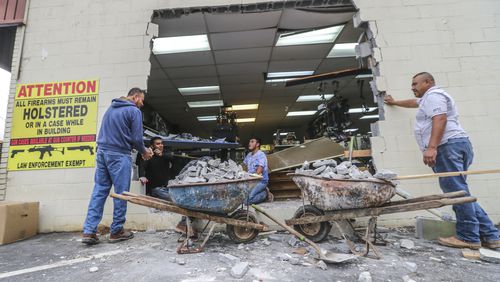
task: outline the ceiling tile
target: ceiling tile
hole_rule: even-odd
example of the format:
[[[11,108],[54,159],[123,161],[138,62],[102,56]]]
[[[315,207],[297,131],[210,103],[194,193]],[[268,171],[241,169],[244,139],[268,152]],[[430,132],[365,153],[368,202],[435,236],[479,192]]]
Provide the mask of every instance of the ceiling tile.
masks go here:
[[[219,79],[221,85],[246,84],[247,83],[260,83],[260,84],[264,83],[264,76],[261,72],[261,74],[241,75],[220,76]]]
[[[217,33],[209,35],[209,39],[213,50],[236,49],[244,48],[261,47],[268,47],[273,46],[276,34],[276,29],[259,29],[261,30],[256,30],[237,32]]]
[[[153,21],[159,25],[159,37],[183,36],[190,35],[207,34],[203,14],[199,13],[200,14],[191,14],[182,16],[178,18],[172,19],[156,19]]]
[[[177,88],[184,87],[189,87],[206,86],[219,85],[219,81],[218,81],[217,77],[200,77],[196,78],[192,78],[174,79],[172,80],[173,86],[174,84]]]
[[[325,73],[342,70],[350,68],[356,68],[358,67],[358,63],[355,57],[347,57],[345,58],[336,58],[324,59],[319,66],[315,74],[320,74]]]
[[[217,65],[218,72],[220,76],[229,75],[252,74],[261,74],[267,71],[268,64],[263,62],[259,63],[249,63],[235,64],[231,64]]]
[[[243,14],[245,13],[225,14],[205,14],[208,30],[211,32],[222,32],[237,31],[252,30],[268,28],[272,27],[276,27],[280,19],[281,11],[270,11],[272,12],[256,13],[251,13]]]
[[[295,71],[299,71],[316,70],[316,69],[321,62],[321,59],[312,59],[310,60],[297,60],[275,61],[271,61],[269,67],[269,72],[274,72]]]
[[[171,79],[182,78],[206,77],[214,77],[218,74],[217,73],[215,65],[210,65],[206,66],[188,67],[177,68],[173,68],[165,69],[168,75]]]
[[[224,50],[214,51],[215,59],[217,64],[245,63],[248,62],[258,62],[269,61],[272,48],[270,47],[265,47],[263,48],[237,49],[235,50]]]
[[[148,87],[148,90],[153,89],[170,89],[174,88],[174,87],[171,82],[167,79],[148,79],[147,83]]]
[[[285,9],[282,14],[282,16],[279,25],[279,29],[286,29],[297,30],[313,28],[331,26],[340,24],[345,23],[351,20],[355,12],[343,13],[338,13],[334,14],[330,13],[314,12],[300,10],[294,9]]]

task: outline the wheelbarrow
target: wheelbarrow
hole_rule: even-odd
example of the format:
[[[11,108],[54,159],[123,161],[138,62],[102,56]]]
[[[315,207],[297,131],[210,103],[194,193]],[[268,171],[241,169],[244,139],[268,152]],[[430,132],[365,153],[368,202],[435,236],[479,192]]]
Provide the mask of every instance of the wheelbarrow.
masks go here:
[[[427,196],[405,200],[389,202],[396,192],[396,186],[392,182],[378,179],[372,179],[356,180],[352,179],[340,180],[295,173],[288,174],[302,191],[303,205],[297,209],[292,219],[286,220],[285,223],[314,242],[319,242],[326,238],[332,227],[332,222],[335,223],[355,254],[367,255],[371,246],[378,258],[379,256],[369,237],[372,231],[376,237],[376,220],[379,215],[436,208],[449,205],[474,202],[477,198],[467,196],[464,191]],[[338,222],[344,220],[349,223],[349,220],[359,217],[370,217],[366,234],[362,239],[366,244],[365,252],[361,253],[355,251],[352,242],[348,240]],[[306,201],[311,204],[306,205]]]
[[[168,186],[172,202],[165,200],[148,196],[135,194],[128,192],[121,194],[111,193],[111,197],[128,201],[132,203],[161,210],[175,213],[183,215],[187,217],[187,233],[185,238],[177,248],[177,253],[193,253],[202,252],[205,245],[212,233],[216,224],[212,225],[202,244],[197,247],[193,247],[194,245],[191,239],[193,234],[191,224],[189,217],[208,220],[202,232],[202,234],[211,222],[222,224],[226,224],[226,232],[230,239],[236,243],[247,243],[253,241],[257,236],[260,231],[266,231],[266,226],[258,222],[254,213],[243,207],[249,194],[255,185],[261,180],[261,176],[255,176],[249,179],[233,180],[223,181],[225,182],[181,184]]]

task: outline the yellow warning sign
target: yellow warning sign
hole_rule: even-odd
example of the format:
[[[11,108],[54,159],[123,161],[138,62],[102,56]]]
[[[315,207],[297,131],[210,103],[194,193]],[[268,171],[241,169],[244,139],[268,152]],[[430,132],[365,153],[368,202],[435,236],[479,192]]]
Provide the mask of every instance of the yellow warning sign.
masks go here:
[[[22,84],[17,86],[14,104],[13,121],[8,161],[8,170],[24,170],[91,167],[95,166],[96,131],[97,124],[98,94],[99,84],[98,80],[80,80],[44,83]]]

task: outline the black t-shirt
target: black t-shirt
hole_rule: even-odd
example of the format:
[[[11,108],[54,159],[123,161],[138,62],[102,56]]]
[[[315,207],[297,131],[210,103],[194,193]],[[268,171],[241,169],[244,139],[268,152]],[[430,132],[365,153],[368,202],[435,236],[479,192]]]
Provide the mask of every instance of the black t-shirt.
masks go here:
[[[170,157],[164,152],[163,156],[159,156],[155,154],[149,161],[145,161],[138,155],[139,177],[145,177],[149,180],[146,186],[148,194],[150,194],[151,189],[158,187],[167,186],[169,178],[170,164]]]

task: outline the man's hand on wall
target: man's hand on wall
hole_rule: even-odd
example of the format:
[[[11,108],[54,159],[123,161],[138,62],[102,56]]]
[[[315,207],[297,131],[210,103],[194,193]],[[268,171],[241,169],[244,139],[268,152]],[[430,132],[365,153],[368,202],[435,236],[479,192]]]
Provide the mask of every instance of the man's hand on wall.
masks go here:
[[[385,104],[390,105],[390,106],[395,105],[395,101],[393,97],[390,95],[386,95],[384,98],[384,100]]]
[[[144,185],[148,183],[148,179],[145,177],[140,177],[139,179],[142,185]]]

